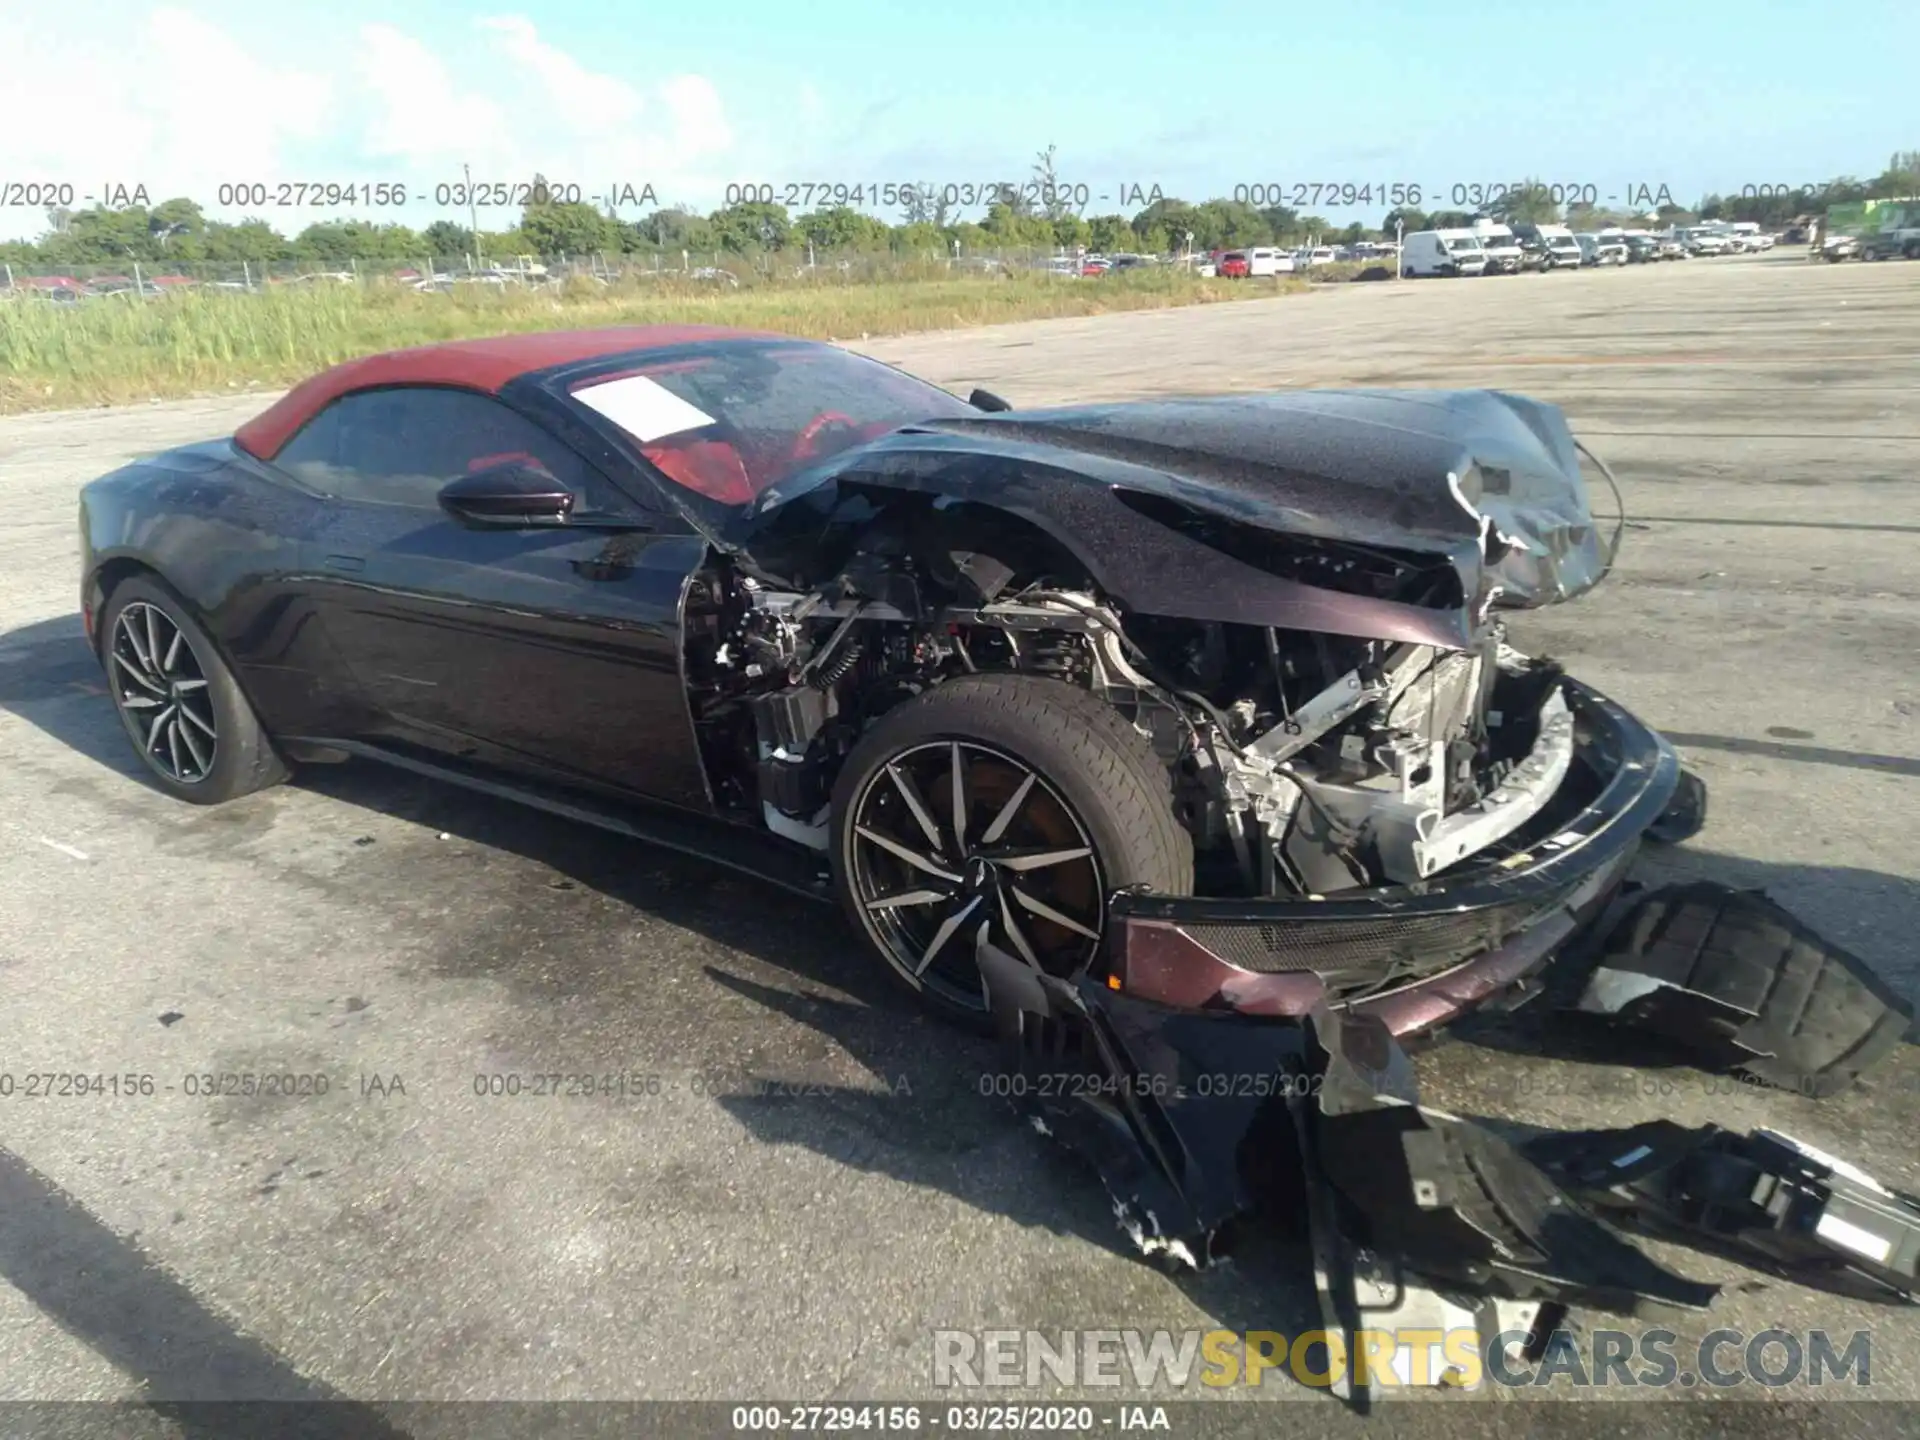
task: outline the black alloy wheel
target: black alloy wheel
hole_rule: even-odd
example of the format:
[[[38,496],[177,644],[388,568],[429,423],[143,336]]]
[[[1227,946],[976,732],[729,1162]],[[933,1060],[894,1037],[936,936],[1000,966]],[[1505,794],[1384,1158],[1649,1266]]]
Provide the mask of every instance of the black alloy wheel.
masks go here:
[[[1066,975],[1089,961],[1102,936],[1104,895],[1100,866],[1087,827],[1055,788],[1030,766],[997,748],[970,741],[942,740],[917,745],[897,754],[869,778],[855,801],[848,880],[869,934],[893,965],[934,996],[959,1009],[985,1008],[974,950],[982,938],[1048,973]]]
[[[290,774],[215,641],[180,596],[153,574],[138,574],[114,584],[100,613],[97,635],[100,659],[115,708],[129,739],[155,783],[174,798],[201,805],[219,804],[278,783]]]
[[[219,724],[204,663],[183,628],[157,605],[137,600],[118,609],[108,646],[109,678],[115,702],[144,759],[166,779],[183,786],[201,784],[212,774],[219,755]]]

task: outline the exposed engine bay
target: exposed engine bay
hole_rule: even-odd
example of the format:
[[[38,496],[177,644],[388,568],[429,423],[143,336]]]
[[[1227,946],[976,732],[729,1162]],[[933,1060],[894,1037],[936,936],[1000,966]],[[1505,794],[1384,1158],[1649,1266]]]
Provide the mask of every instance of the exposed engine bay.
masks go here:
[[[1375,887],[1416,885],[1473,857],[1500,858],[1500,844],[1539,814],[1566,779],[1574,758],[1574,720],[1558,690],[1559,668],[1511,650],[1487,594],[1466,596],[1450,559],[1333,539],[1305,538],[1213,518],[1208,542],[1315,590],[1473,616],[1472,643],[1464,648],[1127,613],[1063,549],[1033,527],[988,506],[849,493],[821,526],[754,546],[754,558],[718,552],[690,584],[685,604],[687,688],[714,797],[722,809],[824,852],[833,779],[866,724],[901,701],[961,674],[995,671],[1052,677],[1099,695],[1148,739],[1172,777],[1177,816],[1192,835],[1201,895],[1311,897]],[[1492,552],[1503,542],[1489,524],[1482,538]]]

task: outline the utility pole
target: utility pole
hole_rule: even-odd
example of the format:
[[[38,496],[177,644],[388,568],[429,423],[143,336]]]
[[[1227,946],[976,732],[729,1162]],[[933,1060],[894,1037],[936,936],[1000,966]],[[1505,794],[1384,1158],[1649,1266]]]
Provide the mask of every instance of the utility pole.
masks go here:
[[[470,227],[472,238],[472,249],[469,255],[469,269],[471,275],[476,267],[475,261],[480,245],[480,234],[477,224],[477,208],[471,178],[470,165],[463,163],[463,172],[468,200]]]

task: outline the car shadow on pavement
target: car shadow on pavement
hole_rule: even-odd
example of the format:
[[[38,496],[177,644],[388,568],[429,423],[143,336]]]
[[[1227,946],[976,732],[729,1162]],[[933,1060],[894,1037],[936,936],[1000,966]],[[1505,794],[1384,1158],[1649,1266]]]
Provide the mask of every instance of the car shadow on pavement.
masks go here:
[[[842,1166],[943,1194],[1023,1227],[1081,1241],[1130,1264],[1147,1265],[1121,1231],[1095,1172],[1021,1122],[996,1080],[1006,1075],[995,1040],[932,1020],[863,949],[836,909],[676,853],[512,804],[369,765],[309,768],[299,782],[316,793],[527,859],[551,877],[538,884],[580,886],[646,918],[698,937],[689,949],[708,958],[666,984],[631,961],[574,953],[564,970],[513,936],[491,935],[488,945],[449,944],[446,972],[517,987],[515,1044],[534,1053],[576,1054],[595,1048],[579,1016],[553,1021],[555,999],[582,1000],[603,1027],[683,1054],[692,1036],[708,1093],[760,1144],[804,1149]],[[1168,1276],[1192,1305],[1225,1329],[1297,1332],[1319,1324],[1307,1251],[1286,1237],[1254,1234],[1228,1267]],[[853,1071],[872,1083],[844,1083]]]
[[[316,1440],[380,1440],[405,1434],[389,1424],[378,1409],[353,1402],[323,1383],[305,1377],[262,1341],[242,1334],[142,1252],[138,1245],[102,1224],[77,1199],[7,1150],[0,1147],[0,1276],[50,1319],[140,1386],[141,1403],[194,1440],[216,1440],[272,1434]],[[83,1405],[50,1403],[11,1406],[10,1420],[49,1420],[70,1411],[75,1435],[102,1422]],[[130,1436],[142,1422],[130,1411],[107,1423]]]
[[[1114,1219],[1111,1203],[1092,1169],[1020,1121],[998,1080],[1006,1075],[995,1040],[932,1020],[864,950],[835,909],[682,855],[523,807],[367,764],[308,768],[299,783],[316,793],[527,859],[551,877],[537,884],[580,886],[656,923],[692,933],[710,958],[667,984],[627,960],[574,953],[564,970],[515,936],[491,935],[488,945],[449,944],[446,972],[518,987],[515,1044],[533,1053],[577,1054],[594,1048],[585,1025],[626,1032],[629,1051],[645,1037],[681,1053],[695,1036],[707,1092],[759,1143],[804,1149],[852,1170],[887,1177],[1147,1267]],[[1297,1332],[1320,1324],[1305,1242],[1256,1231],[1227,1267],[1170,1273],[1166,1280],[1222,1329]],[[552,1019],[562,998],[591,1007],[596,1019]],[[842,1082],[851,1071],[872,1078],[870,1084]]]
[[[1024,1227],[1071,1236],[1135,1265],[1149,1265],[1115,1223],[1112,1204],[1092,1167],[1020,1119],[1010,1100],[992,1092],[1007,1073],[992,1042],[947,1033],[933,1040],[918,1078],[891,1058],[898,1018],[877,1027],[871,1008],[827,998],[798,996],[708,967],[709,979],[821,1034],[895,1085],[878,1089],[768,1085],[752,1078],[719,1103],[762,1144],[800,1146],[852,1167],[951,1195],[979,1210],[1004,1216]],[[1320,1324],[1305,1238],[1252,1229],[1234,1250],[1231,1263],[1199,1272],[1173,1267],[1165,1272],[1190,1303],[1224,1328],[1299,1334]],[[940,1153],[921,1138],[947,1132],[962,1110],[992,1126],[993,1142],[967,1153]]]
[[[146,782],[149,775],[131,749],[115,712],[99,665],[88,645],[78,612],[0,633],[0,708],[20,716],[73,750],[111,770]]]

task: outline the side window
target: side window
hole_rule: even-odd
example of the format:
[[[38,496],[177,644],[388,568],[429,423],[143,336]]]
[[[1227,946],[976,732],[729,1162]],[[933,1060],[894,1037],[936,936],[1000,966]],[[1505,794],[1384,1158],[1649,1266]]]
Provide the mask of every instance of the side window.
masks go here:
[[[437,511],[439,490],[452,480],[492,464],[514,459],[540,468],[578,495],[580,510],[616,510],[630,507],[587,462],[551,433],[495,399],[471,391],[425,387],[404,387],[344,395],[313,419],[281,451],[275,462],[309,485],[344,500]]]

